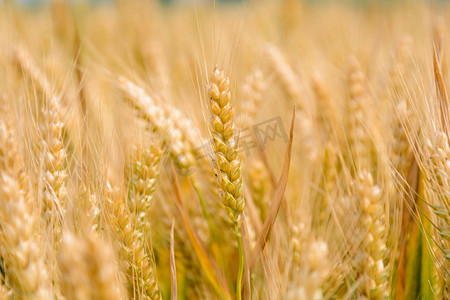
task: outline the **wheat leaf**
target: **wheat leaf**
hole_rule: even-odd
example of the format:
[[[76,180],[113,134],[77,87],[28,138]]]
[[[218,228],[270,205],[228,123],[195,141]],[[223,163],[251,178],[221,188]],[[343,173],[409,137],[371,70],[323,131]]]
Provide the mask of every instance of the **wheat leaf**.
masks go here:
[[[250,275],[258,261],[265,246],[275,221],[282,202],[287,183],[289,171],[293,138],[293,131],[295,119],[295,107],[294,107],[291,124],[290,130],[290,134],[288,144],[286,149],[285,154],[284,162],[282,172],[274,193],[273,199],[270,206],[264,223],[261,231],[258,236],[256,244],[252,252],[250,260]]]
[[[202,268],[205,273],[207,278],[210,282],[217,293],[222,296],[223,299],[231,299],[228,287],[227,288],[225,280],[219,281],[217,272],[214,266],[193,229],[188,216],[182,203],[180,194],[178,186],[178,181],[174,175],[174,187],[176,199],[175,203],[177,210],[179,213],[190,242],[199,261]]]

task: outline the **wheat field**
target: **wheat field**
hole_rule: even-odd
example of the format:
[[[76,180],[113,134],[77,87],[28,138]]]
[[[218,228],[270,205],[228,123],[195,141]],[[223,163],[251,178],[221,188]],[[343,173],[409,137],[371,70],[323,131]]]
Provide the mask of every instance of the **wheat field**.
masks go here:
[[[34,8],[9,1],[0,2],[0,299],[283,299],[290,300],[351,299],[450,299],[450,113],[447,89],[450,83],[449,23],[450,3],[406,0],[389,2],[269,0],[226,3],[208,2],[163,4],[158,1],[120,0],[105,4],[58,0]]]

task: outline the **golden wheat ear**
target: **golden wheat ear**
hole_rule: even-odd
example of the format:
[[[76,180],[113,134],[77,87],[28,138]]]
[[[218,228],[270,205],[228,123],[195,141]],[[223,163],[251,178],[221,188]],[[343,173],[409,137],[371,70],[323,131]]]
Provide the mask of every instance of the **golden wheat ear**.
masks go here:
[[[228,213],[228,217],[235,226],[238,226],[239,218],[244,209],[245,205],[243,194],[243,185],[241,173],[241,163],[237,151],[238,146],[235,134],[235,125],[233,120],[234,114],[234,110],[231,101],[231,95],[228,76],[226,77],[224,71],[216,67],[211,75],[208,87],[210,110],[212,115],[210,129],[214,143],[214,148],[217,154],[218,182],[222,192],[221,196]]]
[[[160,299],[161,296],[156,277],[156,270],[151,257],[141,240],[139,232],[135,228],[130,220],[127,207],[126,200],[120,189],[108,183],[104,191],[105,201],[105,206],[108,211],[108,222],[112,233],[118,245],[120,256],[123,262],[123,268],[127,282],[127,287],[130,297],[136,293],[144,295],[147,299]]]
[[[27,174],[24,169],[22,159],[19,153],[15,135],[2,119],[0,125],[0,225],[2,229],[0,236],[0,240],[2,244],[2,256],[4,260],[6,283],[13,291],[16,296],[28,299],[48,299],[52,298],[48,273],[40,252],[41,247],[38,223],[39,218],[35,213],[35,200],[34,195],[30,193]]]
[[[243,97],[241,122],[240,127],[243,129],[249,126],[251,126],[255,124],[257,114],[263,101],[264,92],[266,88],[264,81],[263,74],[260,70],[256,70],[245,78],[245,82],[242,88],[243,90]]]
[[[120,76],[118,87],[124,96],[124,100],[128,102],[135,110],[139,112],[142,118],[146,120],[154,132],[159,133],[164,143],[168,148],[171,157],[179,168],[183,170],[188,170],[194,165],[194,149],[196,146],[196,131],[189,122],[183,118],[181,112],[172,106],[168,108],[162,105],[157,104],[142,88]]]
[[[384,209],[381,201],[382,191],[378,186],[374,184],[371,174],[363,170],[358,174],[354,184],[355,191],[354,195],[361,212],[359,219],[359,226],[362,231],[361,254],[357,261],[356,269],[358,269],[357,273],[361,281],[358,287],[361,295],[373,299],[387,299],[389,295],[388,279],[390,279],[389,270],[385,264],[386,254],[387,249],[385,238],[385,218]]]
[[[305,107],[304,100],[302,96],[302,90],[299,84],[299,79],[297,75],[289,64],[286,59],[281,52],[280,49],[273,45],[270,45],[266,50],[268,61],[269,68],[274,72],[281,85],[283,91],[286,95],[288,100],[292,103],[298,106],[299,112],[306,108]]]
[[[60,117],[60,113],[59,100],[54,97],[50,99],[47,107],[43,111],[44,119],[40,125],[41,135],[42,139],[40,144],[43,165],[42,176],[42,187],[43,201],[42,216],[48,227],[53,233],[53,237],[52,244],[58,245],[61,233],[61,224],[64,217],[65,209],[64,205],[67,199],[66,182],[68,176],[66,168],[67,153],[64,147],[62,138],[63,124]]]
[[[450,276],[448,271],[450,266],[450,257],[448,254],[450,247],[450,242],[448,229],[450,225],[450,201],[448,196],[448,192],[450,185],[450,179],[448,175],[449,168],[448,159],[450,152],[450,146],[448,137],[444,132],[440,131],[436,135],[433,142],[428,140],[427,147],[427,152],[430,157],[428,168],[430,180],[431,190],[428,194],[427,199],[430,203],[434,213],[433,220],[435,224],[434,233],[435,231],[435,237],[433,241],[434,245],[435,253],[437,260],[436,276],[442,278],[444,289],[441,291],[445,297],[449,292],[447,287],[450,283]]]
[[[311,241],[303,241],[301,246],[305,248],[301,252],[301,259],[298,255],[292,271],[294,272],[294,280],[292,280],[291,285],[286,294],[288,300],[301,299],[324,299],[322,288],[329,274],[328,247],[324,241],[317,241],[313,240]]]
[[[140,231],[144,238],[149,227],[148,222],[146,218],[150,211],[152,203],[152,198],[156,187],[157,179],[159,175],[159,166],[162,153],[158,147],[144,148],[141,146],[134,147],[134,149],[127,166],[128,192],[129,197],[128,205],[133,216],[135,227],[136,225],[136,230]]]
[[[13,52],[13,59],[23,73],[23,75],[31,81],[35,90],[41,97],[40,105],[42,106],[42,117],[38,124],[40,140],[39,145],[39,160],[40,165],[39,184],[39,195],[42,194],[42,202],[43,202],[41,214],[47,230],[50,234],[48,242],[57,248],[61,233],[61,225],[63,222],[65,211],[64,205],[67,197],[66,184],[68,175],[66,168],[67,155],[63,140],[63,131],[64,123],[62,117],[62,105],[61,98],[55,95],[51,82],[43,71],[35,64],[30,55],[24,48],[16,47]]]
[[[62,235],[62,240],[58,258],[58,265],[61,275],[59,282],[62,295],[67,299],[81,300],[85,299],[114,300],[122,299],[120,287],[116,277],[117,268],[115,259],[111,247],[102,241],[99,236],[91,232],[81,233],[81,236],[77,236],[66,230]]]
[[[242,281],[244,269],[244,251],[241,233],[241,222],[240,218],[245,208],[245,202],[243,192],[243,179],[241,171],[241,162],[237,152],[238,146],[238,138],[235,133],[234,112],[233,106],[231,103],[231,93],[229,80],[222,69],[216,67],[210,77],[208,88],[209,104],[211,115],[210,131],[213,137],[213,143],[216,154],[216,158],[218,173],[217,178],[220,190],[220,195],[223,203],[227,211],[228,216],[233,225],[232,229],[238,243],[239,259],[238,273],[236,283],[236,297],[241,300],[241,295]]]
[[[353,170],[361,170],[369,167],[371,150],[370,145],[371,141],[367,126],[368,116],[368,108],[370,104],[367,91],[366,80],[366,76],[359,62],[356,57],[352,56],[349,60],[349,68],[347,76],[348,86],[348,95],[347,108],[348,117],[345,126],[349,151],[348,165],[354,165]]]

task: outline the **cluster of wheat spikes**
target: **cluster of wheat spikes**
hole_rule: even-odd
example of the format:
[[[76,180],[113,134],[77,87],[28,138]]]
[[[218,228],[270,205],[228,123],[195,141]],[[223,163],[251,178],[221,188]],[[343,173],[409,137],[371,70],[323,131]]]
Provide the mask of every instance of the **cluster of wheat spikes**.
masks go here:
[[[450,16],[450,4],[409,1],[363,4],[291,0],[275,1],[253,1],[230,4],[214,3],[161,5],[158,1],[125,0],[96,6],[83,2],[52,1],[41,8],[24,7],[0,0],[0,299],[285,299],[290,300],[351,299],[450,299],[450,105],[447,92],[450,80],[448,33],[444,19]]]

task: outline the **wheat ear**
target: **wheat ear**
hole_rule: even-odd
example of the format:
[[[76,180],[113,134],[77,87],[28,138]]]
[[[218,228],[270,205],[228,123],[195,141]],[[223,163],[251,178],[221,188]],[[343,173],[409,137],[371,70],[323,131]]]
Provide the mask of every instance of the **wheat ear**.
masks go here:
[[[117,280],[113,252],[109,245],[105,244],[101,240],[95,233],[89,232],[79,237],[69,232],[64,232],[58,258],[58,264],[61,275],[60,284],[62,293],[66,299],[81,299],[116,300],[121,299],[120,291]]]
[[[117,268],[115,263],[111,263],[115,261],[112,247],[95,234],[89,233],[84,238],[84,248],[85,250],[84,255],[87,268],[87,273],[90,280],[90,291],[91,299],[106,300],[111,300],[122,299],[121,290],[118,285],[117,276]]]
[[[40,247],[37,223],[37,217],[34,213],[33,206],[33,199],[29,191],[28,178],[23,166],[22,158],[19,154],[16,139],[4,121],[0,121],[0,223],[2,230],[0,237],[2,245],[2,255],[5,261],[8,283],[18,297],[29,299],[51,299],[51,294],[48,285],[48,274],[39,252]]]
[[[327,140],[331,136],[332,132],[336,130],[336,124],[338,124],[338,116],[336,107],[336,103],[331,100],[333,100],[329,89],[325,81],[320,73],[316,71],[313,74],[311,79],[312,81],[312,86],[316,100],[317,122],[321,129],[323,137],[322,140]]]
[[[67,195],[65,184],[67,173],[65,166],[67,155],[63,144],[62,137],[63,124],[60,118],[59,100],[54,97],[50,99],[47,107],[43,111],[44,120],[40,124],[42,140],[40,147],[42,152],[43,168],[43,203],[42,214],[46,223],[53,231],[53,243],[58,243],[61,232],[61,226],[60,221],[63,217],[64,211],[64,205]]]
[[[231,101],[231,95],[229,81],[223,70],[216,67],[211,75],[208,87],[209,100],[211,115],[210,130],[213,137],[214,149],[216,154],[218,173],[218,183],[221,190],[220,194],[230,220],[233,224],[233,231],[238,242],[239,254],[239,267],[236,287],[237,298],[241,300],[241,291],[243,271],[243,246],[240,225],[240,216],[244,210],[245,204],[243,193],[243,184],[241,170],[241,162],[238,156],[237,148],[238,144],[235,134],[235,127],[233,119],[234,115],[234,110]]]
[[[84,252],[82,243],[70,232],[64,232],[62,235],[62,240],[58,256],[58,265],[61,276],[59,282],[60,289],[63,296],[67,299],[78,300],[89,299],[89,291],[88,287],[89,283],[89,279],[86,275],[86,266],[84,262],[83,252]]]
[[[427,142],[428,150],[430,157],[430,180],[432,190],[430,194],[435,196],[432,206],[437,223],[436,230],[437,234],[436,239],[440,248],[437,253],[439,258],[440,272],[444,282],[444,287],[443,291],[444,297],[450,297],[450,247],[449,231],[450,225],[450,178],[448,175],[450,171],[449,157],[450,153],[450,147],[447,135],[440,130],[436,135],[434,143],[430,141]]]
[[[118,86],[125,96],[125,100],[135,109],[140,113],[143,118],[147,121],[154,131],[160,133],[164,143],[169,149],[172,158],[181,169],[189,169],[194,163],[194,156],[193,152],[196,144],[196,139],[197,133],[189,121],[183,118],[180,111],[173,107],[165,108],[154,101],[144,90],[121,76]]]
[[[267,213],[268,205],[266,195],[269,189],[269,185],[268,183],[270,180],[269,175],[265,166],[260,160],[256,160],[248,165],[249,186],[254,203],[258,207],[261,220],[265,220]]]
[[[368,136],[367,130],[364,125],[366,118],[366,109],[368,102],[365,79],[365,75],[358,61],[355,57],[351,57],[349,64],[350,66],[348,77],[349,99],[347,103],[347,111],[348,115],[346,127],[347,137],[351,158],[356,168],[360,170],[364,169],[364,167],[368,167],[365,160],[370,156],[370,150],[367,145],[370,145],[370,140]]]
[[[302,97],[302,90],[300,86],[298,77],[285,58],[279,49],[275,46],[272,45],[267,48],[266,52],[270,69],[275,73],[282,87],[284,93],[285,93],[289,100],[295,103],[300,111],[305,108]]]
[[[41,138],[41,142],[39,146],[41,152],[42,170],[42,189],[43,199],[42,216],[50,231],[52,231],[52,244],[57,244],[61,233],[60,221],[64,212],[64,201],[66,197],[65,183],[67,176],[65,165],[67,155],[63,145],[62,137],[63,125],[61,118],[62,107],[61,106],[61,99],[55,96],[51,86],[50,82],[42,71],[34,63],[29,55],[23,48],[17,47],[13,53],[15,61],[23,72],[28,75],[33,82],[36,83],[35,87],[40,92],[43,99],[50,99],[43,102],[46,107],[42,110],[43,119],[39,124]]]
[[[363,170],[359,174],[354,184],[355,190],[355,200],[360,208],[361,215],[359,219],[359,224],[363,234],[362,247],[362,251],[358,265],[358,275],[362,281],[358,287],[362,295],[371,299],[388,299],[389,295],[388,281],[389,277],[389,272],[387,266],[385,266],[384,261],[386,254],[386,249],[384,219],[384,210],[381,201],[382,190],[374,183],[371,174]]]
[[[152,203],[152,198],[159,173],[159,164],[161,156],[161,151],[158,147],[145,148],[145,149],[138,145],[133,151],[128,168],[128,172],[129,207],[135,218],[135,228],[141,233],[143,242],[145,240],[148,224],[145,218],[148,214]]]
[[[230,219],[234,224],[238,224],[239,218],[244,209],[245,205],[243,194],[243,185],[241,173],[241,163],[237,151],[238,146],[235,134],[235,126],[233,121],[234,111],[231,101],[231,94],[229,84],[229,80],[221,69],[216,67],[210,78],[208,90],[210,101],[210,108],[212,116],[211,120],[210,129],[213,136],[214,148],[216,152],[217,166],[219,171],[218,178],[222,198]]]
[[[108,183],[105,191],[107,199],[105,204],[110,212],[111,224],[113,233],[118,243],[120,255],[125,265],[124,269],[127,280],[127,285],[130,295],[135,298],[140,293],[144,299],[159,299],[161,298],[155,275],[155,271],[151,258],[147,253],[139,237],[139,233],[135,229],[131,222],[126,208],[126,204],[118,188],[113,187]]]
[[[405,101],[401,101],[396,104],[396,114],[394,114],[392,127],[393,131],[393,140],[391,152],[391,160],[393,163],[396,170],[402,174],[406,174],[410,161],[412,151],[409,145],[408,138],[408,132],[406,126],[404,125],[411,116],[411,113],[407,106],[407,104]]]
[[[297,269],[296,280],[293,288],[288,291],[286,299],[291,300],[297,299],[298,300],[306,300],[310,299],[319,300],[324,299],[322,288],[329,273],[328,252],[328,245],[323,241],[312,241],[307,248],[301,259],[302,262]]]
[[[253,125],[256,120],[256,116],[259,108],[263,99],[263,93],[265,89],[265,85],[263,79],[263,73],[259,70],[255,70],[254,72],[246,77],[244,86],[243,87],[243,99],[242,110],[241,127],[244,128]]]

